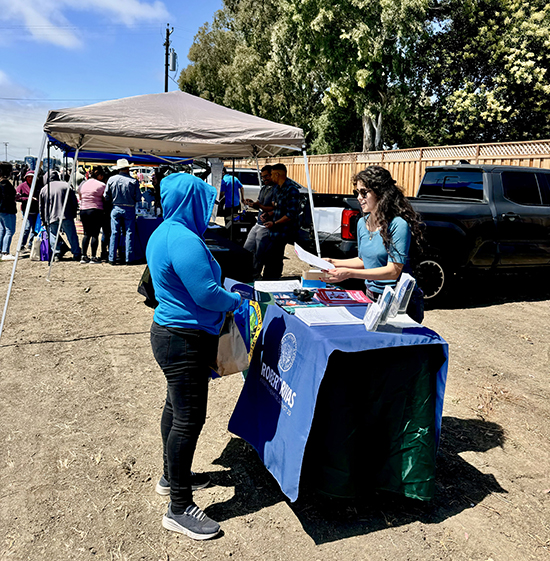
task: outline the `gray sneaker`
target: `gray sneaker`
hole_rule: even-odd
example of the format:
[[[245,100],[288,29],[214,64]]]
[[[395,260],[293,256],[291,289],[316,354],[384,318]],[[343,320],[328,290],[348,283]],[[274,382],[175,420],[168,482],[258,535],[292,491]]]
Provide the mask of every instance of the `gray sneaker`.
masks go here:
[[[206,488],[211,482],[210,478],[207,474],[201,473],[196,473],[191,470],[191,483],[192,491],[196,491],[200,489]],[[170,494],[170,484],[166,478],[162,475],[155,489],[158,494],[165,496]]]
[[[170,502],[168,509],[167,514],[163,516],[162,524],[165,529],[184,534],[195,540],[204,540],[212,538],[218,534],[220,530],[220,525],[208,517],[198,506],[193,503],[186,509],[184,513],[179,515],[172,513]]]
[[[170,494],[170,484],[164,476],[163,474],[157,484],[155,489],[158,494],[161,495],[165,496]]]

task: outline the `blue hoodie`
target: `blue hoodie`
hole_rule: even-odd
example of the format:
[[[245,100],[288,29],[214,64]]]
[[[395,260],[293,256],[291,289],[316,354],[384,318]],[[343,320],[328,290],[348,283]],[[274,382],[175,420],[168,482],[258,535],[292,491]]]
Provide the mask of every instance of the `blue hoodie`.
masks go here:
[[[241,302],[240,294],[228,292],[221,287],[221,269],[204,242],[203,238],[216,200],[216,189],[198,178],[188,174],[178,173],[167,177],[161,181],[161,201],[165,220],[153,233],[147,245],[146,256],[159,306],[155,310],[154,321],[160,325],[201,330],[218,335],[223,323],[225,312],[235,310]]]

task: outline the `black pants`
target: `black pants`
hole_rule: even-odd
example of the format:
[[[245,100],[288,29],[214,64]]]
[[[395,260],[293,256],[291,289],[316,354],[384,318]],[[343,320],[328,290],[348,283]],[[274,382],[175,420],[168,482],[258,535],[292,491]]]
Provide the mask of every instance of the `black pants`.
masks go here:
[[[190,475],[196,444],[206,417],[208,384],[210,370],[209,365],[214,363],[217,354],[218,336],[209,334],[200,330],[184,329],[161,326],[154,322],[151,327],[151,342],[153,353],[167,380],[167,394],[161,421],[161,431],[163,443],[163,460],[164,476],[170,483],[172,510],[175,514],[181,514],[192,502],[192,495]]]
[[[83,227],[84,233],[82,241],[82,254],[87,256],[88,246],[91,245],[91,253],[92,257],[96,257],[99,233],[102,226],[103,218],[103,209],[87,209],[80,211],[80,216]]]
[[[282,238],[269,236],[270,237],[266,237],[266,246],[263,258],[265,266],[263,276],[264,280],[277,280],[281,278],[283,270],[283,264],[285,249],[287,242],[286,238]]]

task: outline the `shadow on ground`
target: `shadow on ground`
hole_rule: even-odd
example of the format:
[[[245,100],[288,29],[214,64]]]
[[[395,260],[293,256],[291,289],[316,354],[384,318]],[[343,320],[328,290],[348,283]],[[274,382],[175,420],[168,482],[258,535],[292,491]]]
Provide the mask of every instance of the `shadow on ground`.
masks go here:
[[[298,501],[289,504],[308,535],[318,544],[336,541],[353,536],[363,535],[390,527],[403,526],[418,521],[428,524],[438,523],[476,505],[492,493],[506,493],[492,474],[483,474],[458,455],[465,451],[484,452],[503,445],[505,438],[503,428],[494,423],[475,419],[460,419],[452,417],[443,417],[442,434],[437,463],[435,498],[430,502],[425,503],[391,494],[366,490],[365,495],[355,500],[334,499],[320,494],[303,484]],[[225,472],[215,472],[211,474],[214,484],[235,487],[235,494],[229,501],[212,505],[206,509],[208,515],[220,522],[235,517],[247,515],[282,501],[288,501],[275,481],[263,466],[256,453],[245,441],[233,438],[215,463],[231,469]]]
[[[527,272],[524,268],[521,272],[510,273],[498,272],[480,272],[453,279],[449,292],[444,301],[433,304],[426,302],[426,309],[444,309],[479,308],[515,302],[533,302],[550,300],[550,272],[538,268]]]

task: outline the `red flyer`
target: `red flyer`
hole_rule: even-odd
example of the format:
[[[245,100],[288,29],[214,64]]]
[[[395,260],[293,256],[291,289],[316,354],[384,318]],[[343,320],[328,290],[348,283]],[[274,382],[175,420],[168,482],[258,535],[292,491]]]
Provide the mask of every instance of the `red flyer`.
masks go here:
[[[351,306],[354,305],[366,305],[372,303],[372,300],[365,295],[361,290],[343,290],[325,289],[321,288],[317,290],[315,298],[320,302],[326,305]]]

